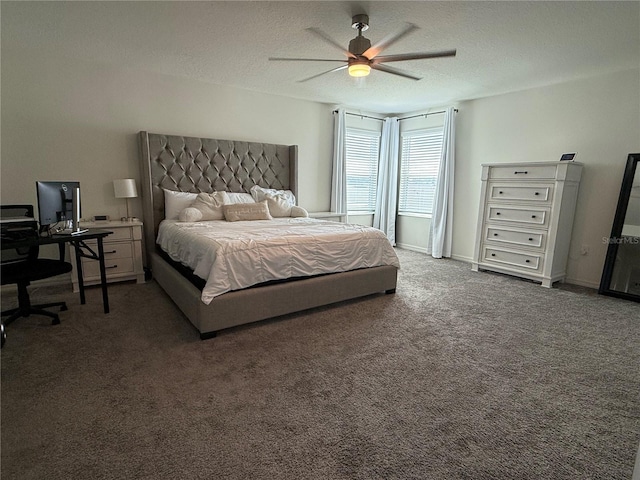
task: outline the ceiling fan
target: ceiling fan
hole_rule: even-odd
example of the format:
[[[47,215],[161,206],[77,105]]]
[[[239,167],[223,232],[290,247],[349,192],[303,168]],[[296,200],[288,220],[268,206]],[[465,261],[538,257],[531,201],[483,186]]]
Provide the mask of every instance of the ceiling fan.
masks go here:
[[[298,81],[303,82],[316,78],[325,74],[347,69],[349,74],[354,77],[363,77],[369,75],[371,69],[377,70],[415,80],[420,80],[420,77],[385,64],[391,62],[456,56],[456,49],[439,51],[378,56],[382,51],[409,33],[418,28],[416,25],[408,23],[403,29],[396,33],[388,36],[372,46],[370,40],[363,36],[362,32],[369,28],[369,17],[365,14],[357,14],[352,17],[352,27],[358,31],[358,35],[350,41],[348,50],[346,50],[322,31],[315,28],[308,28],[307,30],[341,51],[348,58],[344,59],[287,58],[269,57],[270,61],[316,61],[345,62],[347,64]]]

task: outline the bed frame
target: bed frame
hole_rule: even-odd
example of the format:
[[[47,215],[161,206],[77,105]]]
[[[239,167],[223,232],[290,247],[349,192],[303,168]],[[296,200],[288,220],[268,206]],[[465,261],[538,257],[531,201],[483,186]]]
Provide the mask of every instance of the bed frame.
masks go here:
[[[159,255],[155,241],[160,223],[164,217],[164,198],[163,189],[188,192],[208,192],[224,190],[230,192],[249,192],[252,186],[258,185],[264,188],[289,189],[297,196],[297,146],[281,145],[156,134],[141,131],[139,136],[142,176],[142,199],[147,266],[156,280],[197,329],[202,339],[214,336],[217,331],[227,328],[381,292],[395,293],[397,278],[397,268],[393,266],[382,266],[261,285],[216,296],[208,306],[200,300],[201,291],[188,279]]]

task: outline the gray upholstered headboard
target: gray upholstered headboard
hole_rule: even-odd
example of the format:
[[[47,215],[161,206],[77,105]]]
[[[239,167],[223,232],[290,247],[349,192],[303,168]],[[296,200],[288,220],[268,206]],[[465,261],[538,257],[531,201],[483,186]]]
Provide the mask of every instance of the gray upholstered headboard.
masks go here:
[[[142,176],[141,184],[143,207],[143,215],[147,256],[154,251],[158,226],[164,217],[164,196],[163,189],[188,192],[210,192],[224,190],[230,192],[248,192],[255,184],[264,188],[289,189],[297,196],[297,145],[282,145],[157,134],[141,131],[139,135]]]

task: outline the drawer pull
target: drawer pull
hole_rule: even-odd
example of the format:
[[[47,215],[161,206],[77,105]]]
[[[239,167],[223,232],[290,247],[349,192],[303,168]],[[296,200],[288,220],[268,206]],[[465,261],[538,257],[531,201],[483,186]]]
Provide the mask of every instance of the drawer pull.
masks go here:
[[[524,175],[528,174],[528,171],[515,171],[514,174],[526,174]]]
[[[106,269],[113,269],[118,267],[117,265],[114,265],[110,266],[105,266]]]
[[[530,260],[528,259],[524,261],[527,263],[530,263]]]
[[[532,241],[533,241],[533,238],[530,238],[527,240]]]
[[[535,192],[536,193],[534,195],[538,196],[539,194],[539,192]]]
[[[535,219],[536,217],[536,215],[532,215],[532,217],[530,218]]]
[[[500,212],[496,212],[496,215],[500,215]]]
[[[492,253],[491,256],[494,257],[497,255],[494,253]]]
[[[498,236],[498,233],[496,233],[492,234],[496,237]]]
[[[113,251],[107,251],[103,253],[105,254],[113,254],[117,252],[116,250],[111,250]]]
[[[499,191],[499,194],[503,194],[503,191]]]

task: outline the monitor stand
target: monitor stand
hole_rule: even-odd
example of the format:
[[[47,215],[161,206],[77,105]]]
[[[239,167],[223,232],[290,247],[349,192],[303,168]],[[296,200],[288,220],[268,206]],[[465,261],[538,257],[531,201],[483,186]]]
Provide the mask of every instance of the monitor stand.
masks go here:
[[[79,222],[81,217],[80,212],[81,212],[80,203],[80,188],[75,188],[72,194],[72,228],[66,228],[55,232],[54,235],[78,235],[84,233],[88,231],[88,229],[81,229],[79,226]]]

